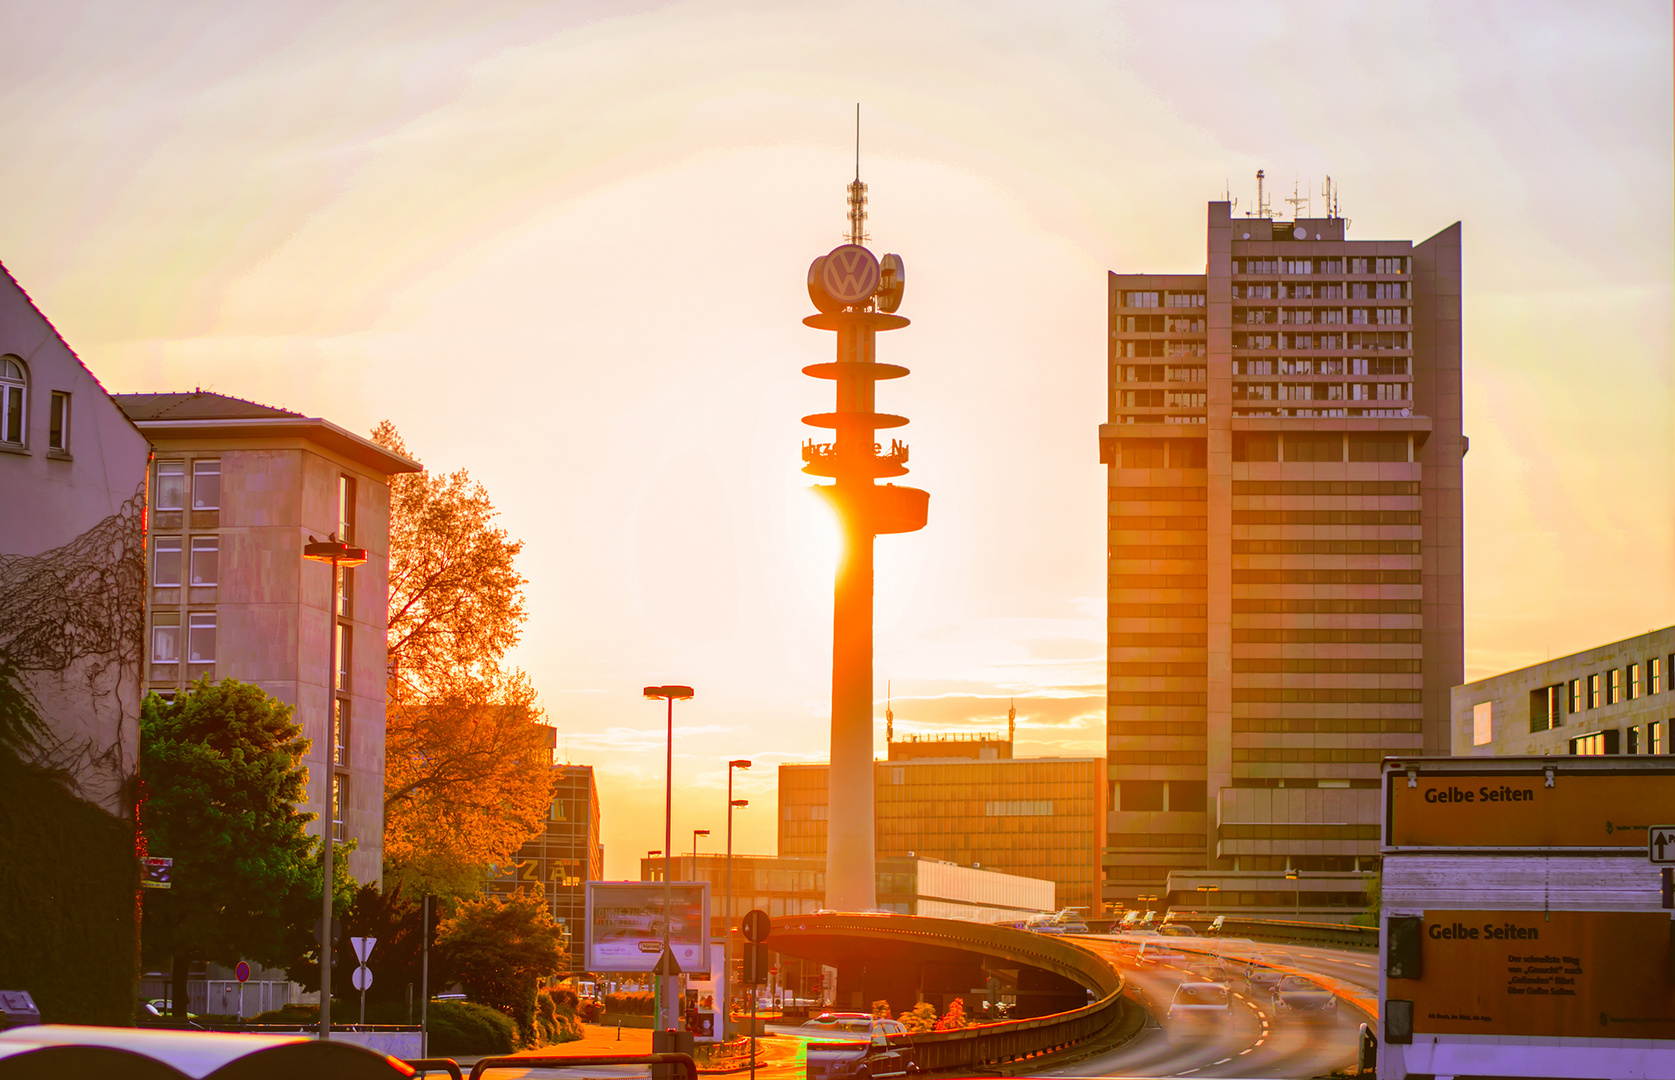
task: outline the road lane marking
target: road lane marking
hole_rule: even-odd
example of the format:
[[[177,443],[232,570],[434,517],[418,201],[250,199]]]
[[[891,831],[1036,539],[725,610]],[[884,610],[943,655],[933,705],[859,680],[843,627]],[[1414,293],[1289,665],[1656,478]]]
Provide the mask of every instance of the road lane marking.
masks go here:
[[[1242,1055],[1250,1053],[1256,1048],[1253,1046],[1240,1051],[1238,1055]]]
[[[1227,1057],[1219,1060],[1210,1064],[1213,1066],[1224,1064],[1229,1062],[1234,1059],[1231,1057]]]

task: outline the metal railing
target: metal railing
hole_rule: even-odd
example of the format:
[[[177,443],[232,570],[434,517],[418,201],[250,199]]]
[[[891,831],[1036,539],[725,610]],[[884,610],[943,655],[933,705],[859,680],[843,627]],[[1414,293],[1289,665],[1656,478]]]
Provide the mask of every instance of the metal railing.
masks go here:
[[[913,1046],[918,1067],[925,1071],[995,1064],[1068,1048],[1104,1033],[1121,1019],[1126,1009],[1124,976],[1103,957],[1066,939],[1006,927],[925,917],[875,914],[828,914],[775,920],[775,932],[781,936],[800,931],[851,933],[907,943],[929,944],[999,957],[1053,972],[1090,990],[1098,999],[1074,1010],[1021,1020],[975,1025],[952,1031],[918,1033],[891,1037]]]

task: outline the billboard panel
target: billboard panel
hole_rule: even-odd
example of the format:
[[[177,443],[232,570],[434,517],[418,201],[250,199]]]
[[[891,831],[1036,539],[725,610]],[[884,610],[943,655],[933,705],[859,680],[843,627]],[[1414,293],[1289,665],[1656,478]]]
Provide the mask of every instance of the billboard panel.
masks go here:
[[[1557,768],[1550,786],[1539,766],[1512,770],[1485,763],[1481,771],[1419,769],[1411,782],[1400,770],[1387,773],[1387,844],[1398,847],[1495,848],[1646,848],[1649,827],[1664,821],[1675,804],[1675,771],[1580,772],[1563,766]]]
[[[707,882],[665,884],[639,881],[589,882],[586,887],[586,934],[585,967],[589,972],[651,973],[661,955],[665,934],[665,889],[669,895],[668,942],[682,973],[706,975],[710,972],[709,923],[709,886]]]
[[[1414,1036],[1460,1034],[1642,1039],[1675,1039],[1675,986],[1670,977],[1671,920],[1667,912],[1627,912],[1426,910],[1420,931],[1421,978],[1387,978],[1387,999],[1412,999]]]

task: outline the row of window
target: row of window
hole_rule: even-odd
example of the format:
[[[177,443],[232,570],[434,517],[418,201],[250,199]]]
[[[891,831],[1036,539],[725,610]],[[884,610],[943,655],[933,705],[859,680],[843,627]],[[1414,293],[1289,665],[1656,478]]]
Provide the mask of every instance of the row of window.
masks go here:
[[[217,660],[218,613],[214,611],[176,611],[158,610],[152,616],[151,662],[154,666],[176,666],[183,661],[188,664],[214,664]],[[336,629],[338,666],[337,689],[340,693],[349,691],[352,666],[352,628],[339,622]],[[175,674],[154,671],[154,681],[175,681],[178,677],[178,667]]]
[[[1388,358],[1368,357],[1330,358],[1281,357],[1275,358],[1233,360],[1233,374],[1250,376],[1301,375],[1339,376],[1343,375],[1404,376],[1410,374],[1410,360],[1405,357]]]
[[[1207,574],[1112,574],[1108,580],[1109,586],[1114,589],[1207,589]]]
[[[1201,720],[1172,721],[1154,720],[1134,721],[1119,720],[1107,722],[1107,735],[1118,737],[1153,737],[1160,736],[1202,738],[1206,736],[1206,722]]]
[[[1238,643],[1299,644],[1419,644],[1422,632],[1418,629],[1355,629],[1333,628],[1247,628],[1240,627],[1232,629],[1232,641]]]
[[[1200,849],[1206,847],[1206,836],[1202,833],[1114,833],[1107,833],[1107,847],[1114,849]]]
[[[1413,415],[1412,406],[1372,407],[1349,408],[1341,406],[1321,407],[1288,407],[1266,406],[1235,408],[1232,415],[1236,418],[1271,417],[1278,418],[1405,418]]]
[[[1233,717],[1232,731],[1241,733],[1413,734],[1422,733],[1422,720],[1417,718],[1279,718]]]
[[[1305,585],[1334,584],[1376,584],[1417,585],[1421,583],[1421,570],[1363,569],[1233,569],[1232,582],[1236,584]]]
[[[1129,706],[1206,706],[1208,696],[1203,692],[1181,691],[1109,691],[1107,695],[1107,704],[1112,707]]]
[[[1122,779],[1111,783],[1109,804],[1115,809],[1126,812],[1204,812],[1207,804],[1207,787],[1205,781],[1177,780]]]
[[[1207,648],[1207,635],[1202,633],[1156,632],[1116,632],[1108,635],[1108,646],[1115,648]]]
[[[1421,672],[1420,659],[1291,657],[1279,658],[1257,658],[1235,657],[1232,661],[1232,672],[1238,673],[1401,674],[1417,674]]]
[[[1116,318],[1113,333],[1206,333],[1206,321],[1202,316],[1168,317],[1161,315],[1131,315]]]
[[[1235,702],[1306,703],[1415,704],[1421,703],[1421,691],[1417,689],[1384,688],[1282,687],[1260,687],[1234,686],[1231,699]]]
[[[1207,403],[1206,391],[1179,391],[1159,389],[1118,391],[1114,397],[1118,408],[1205,408]]]
[[[1171,750],[1165,751],[1111,750],[1106,754],[1111,766],[1205,765],[1207,755],[1201,750]],[[1132,781],[1123,781],[1124,787]]]
[[[1236,351],[1261,351],[1302,349],[1371,351],[1403,351],[1411,349],[1411,334],[1405,331],[1360,331],[1356,332],[1309,333],[1285,332],[1235,332],[1232,336],[1232,348]],[[1345,360],[1350,365],[1346,373],[1363,373],[1354,370],[1356,363],[1381,358],[1351,357]]]
[[[1206,367],[1197,365],[1180,366],[1151,364],[1152,365],[1117,365],[1114,369],[1116,382],[1206,382]]]
[[[1207,678],[1207,663],[1203,661],[1189,662],[1143,661],[1112,662],[1108,666],[1110,676],[1118,677],[1156,677]]]
[[[1117,460],[1113,463],[1114,467],[1155,469],[1162,468],[1188,468],[1201,469],[1207,467],[1207,439],[1193,437],[1187,438],[1124,438],[1116,440]],[[1127,490],[1192,491],[1203,491],[1203,488],[1187,488],[1147,487]],[[1182,501],[1192,501],[1203,496],[1186,495]],[[1142,496],[1136,496],[1136,501],[1151,501]]]
[[[1109,520],[1109,528],[1118,531],[1191,531],[1204,532],[1207,528],[1207,517],[1163,515],[1113,515]]]
[[[1112,618],[1135,618],[1202,619],[1207,617],[1207,604],[1121,602],[1108,604],[1108,616]]]
[[[1653,657],[1643,662],[1632,662],[1620,667],[1530,691],[1530,732],[1535,733],[1563,725],[1567,713],[1572,715],[1649,695],[1663,693],[1666,689],[1666,674],[1675,663],[1675,656]],[[1480,736],[1486,741],[1492,740],[1492,718],[1475,719],[1479,709],[1492,713],[1492,703],[1487,702],[1474,706],[1474,744]],[[1491,734],[1485,738],[1479,729],[1485,724],[1491,724]]]
[[[1255,510],[1233,509],[1233,525],[1373,525],[1416,526],[1420,525],[1420,512],[1399,510]]]
[[[1362,325],[1403,326],[1409,324],[1409,310],[1404,307],[1392,308],[1234,308],[1233,321],[1235,325]]]
[[[1108,558],[1123,560],[1191,560],[1202,561],[1207,558],[1207,547],[1203,545],[1119,545],[1111,547],[1108,551]]]
[[[160,512],[181,511],[187,506],[188,486],[190,487],[190,506],[194,511],[217,510],[221,507],[221,461],[217,459],[198,459],[191,462],[190,486],[188,482],[187,462],[183,460],[159,460],[155,466],[156,480],[152,499],[153,509]]]
[[[1233,480],[1232,491],[1234,496],[1256,495],[1315,496],[1420,496],[1420,484],[1416,481]],[[1247,444],[1247,451],[1254,448]],[[1364,446],[1362,452],[1370,452]]]
[[[1237,614],[1421,614],[1420,600],[1394,599],[1301,598],[1236,598],[1232,601],[1232,611]]]
[[[1392,275],[1408,275],[1409,260],[1405,257],[1282,257],[1263,256],[1233,259],[1233,271],[1234,275],[1268,274],[1305,275],[1309,274]]]
[[[1156,340],[1118,341],[1113,347],[1113,355],[1119,358],[1171,358],[1203,358],[1208,356],[1206,344],[1201,341],[1191,342]]]
[[[1218,835],[1224,840],[1308,839],[1321,840],[1379,840],[1380,825],[1374,824],[1322,823],[1230,823],[1218,826]]]
[[[1389,749],[1380,747],[1364,748],[1255,747],[1233,747],[1231,760],[1236,763],[1309,763],[1332,764],[1355,763],[1377,763],[1390,753]]]
[[[1406,382],[1350,383],[1256,383],[1234,382],[1232,397],[1234,401],[1370,401],[1406,401],[1412,398],[1412,385]],[[1143,405],[1147,402],[1122,401],[1123,405]],[[1126,394],[1146,393],[1130,391]]]
[[[1318,283],[1288,282],[1259,282],[1235,283],[1232,287],[1232,299],[1410,299],[1409,285],[1405,282],[1339,282]]]
[[[182,545],[188,542],[183,537],[177,536],[158,536],[153,539],[153,585],[159,587],[179,587],[188,581],[192,587],[216,586],[219,582],[219,536],[213,535],[189,537],[189,548]],[[183,582],[182,569],[190,569]]]
[[[28,444],[29,390],[26,369],[21,357],[0,356],[0,445],[26,449]],[[68,454],[70,447],[70,418],[71,394],[66,391],[51,391],[49,402],[47,449],[49,453]]]
[[[1232,459],[1236,462],[1297,462],[1308,463],[1363,462],[1409,462],[1409,437],[1406,433],[1338,432],[1234,432]]]
[[[1180,308],[1204,308],[1206,294],[1202,292],[1152,290],[1154,291],[1126,291],[1119,294],[1119,301],[1122,306],[1133,308],[1155,308],[1159,307]]]

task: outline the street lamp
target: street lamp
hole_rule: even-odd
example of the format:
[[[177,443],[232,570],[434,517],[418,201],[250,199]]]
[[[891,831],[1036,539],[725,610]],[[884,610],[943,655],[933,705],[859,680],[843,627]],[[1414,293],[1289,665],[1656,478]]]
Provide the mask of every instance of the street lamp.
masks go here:
[[[1207,911],[1211,900],[1209,895],[1219,890],[1219,886],[1212,884],[1201,884],[1196,886],[1197,890],[1204,895],[1203,905]]]
[[[670,927],[672,912],[672,741],[673,734],[672,709],[674,700],[690,700],[694,695],[693,687],[681,685],[646,686],[643,691],[645,699],[661,699],[667,701],[666,780],[664,869],[665,899],[663,925],[664,956],[671,955],[670,942]],[[666,985],[676,978],[671,975],[661,975],[659,985],[662,994],[667,1030],[676,1027],[677,1017],[672,986]]]
[[[734,809],[748,807],[748,799],[734,799],[733,794],[733,773],[735,769],[749,770],[752,762],[747,759],[736,759],[728,762],[728,788],[727,849],[725,871],[724,940],[724,967],[723,998],[729,1003],[731,998],[731,937],[735,913],[733,905],[731,868]],[[729,1017],[723,1016],[723,1038],[726,1034],[725,1026]],[[730,1003],[725,1009],[730,1015]]]
[[[331,564],[330,592],[328,599],[328,671],[324,688],[326,693],[324,756],[322,834],[323,852],[323,914],[321,928],[320,1001],[320,1039],[330,1039],[330,1005],[333,935],[333,861],[335,837],[335,786],[332,765],[333,748],[336,744],[335,705],[338,666],[336,621],[339,598],[340,568],[364,565],[369,560],[366,548],[352,547],[333,532],[322,542],[311,535],[303,550],[304,559]]]
[[[696,860],[698,852],[698,840],[701,836],[706,838],[711,835],[711,831],[707,829],[693,829],[692,868],[693,881],[697,879],[697,867]]]
[[[1285,872],[1286,879],[1297,883],[1294,887],[1294,912],[1300,916],[1300,875],[1297,869],[1287,869]]]

